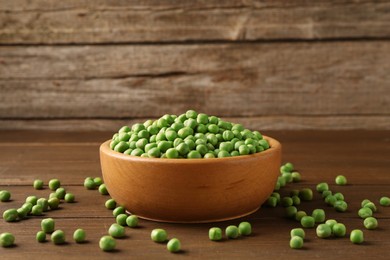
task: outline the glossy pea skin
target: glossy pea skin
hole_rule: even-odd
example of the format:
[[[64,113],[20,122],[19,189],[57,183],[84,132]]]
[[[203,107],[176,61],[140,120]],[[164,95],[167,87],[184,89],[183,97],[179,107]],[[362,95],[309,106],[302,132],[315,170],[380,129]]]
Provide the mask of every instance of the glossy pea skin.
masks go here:
[[[321,223],[325,221],[326,217],[325,211],[322,209],[314,209],[312,213],[312,217],[313,217],[316,223]]]
[[[315,226],[315,219],[311,216],[303,216],[301,220],[301,223],[302,227],[307,228],[311,228]]]
[[[18,217],[18,213],[17,210],[12,208],[12,209],[5,210],[3,213],[3,219],[7,222],[12,222],[16,221]]]
[[[383,197],[381,197],[379,201],[379,202],[381,206],[386,206],[384,207],[390,206],[390,198],[385,196]]]
[[[234,239],[238,237],[239,235],[239,231],[238,227],[233,225],[229,225],[225,230],[225,234],[227,238],[232,239]]]
[[[304,188],[300,190],[299,196],[301,200],[306,201],[311,201],[313,198],[313,193],[311,189],[309,188]]]
[[[358,229],[354,229],[356,230],[352,230],[350,236],[350,241],[355,244],[360,244],[364,242],[364,235],[363,231],[362,231]]]
[[[295,215],[295,220],[299,221],[300,222],[303,217],[308,215],[307,214],[305,211],[297,211]]]
[[[117,204],[116,205],[116,201],[113,199],[108,199],[105,203],[105,207],[108,209],[115,209]]]
[[[128,225],[126,224],[126,220],[128,216],[125,214],[118,214],[120,215],[116,216],[116,220],[117,224],[121,225],[122,226]]]
[[[362,207],[364,208],[359,209],[358,214],[360,218],[364,219],[372,216],[373,214],[372,210],[371,209],[367,207]]]
[[[51,179],[48,184],[50,190],[54,191],[60,187],[61,185],[59,180],[57,179]]]
[[[43,231],[38,231],[36,235],[36,238],[37,242],[42,243],[46,241],[46,233]]]
[[[338,175],[335,179],[335,183],[338,185],[345,185],[347,184],[347,180],[345,176],[341,175]]]
[[[116,245],[116,241],[113,237],[109,236],[102,236],[99,241],[99,245],[100,249],[107,252],[109,251],[113,251],[115,249]]]
[[[334,208],[337,210],[335,211],[344,212],[347,210],[348,206],[348,204],[344,201],[336,201],[334,204]]]
[[[100,194],[105,195],[109,195],[108,191],[105,184],[101,184],[98,189]]]
[[[167,244],[167,250],[173,253],[175,253],[179,251],[180,251],[181,247],[181,243],[177,238],[173,238],[169,240]]]
[[[220,228],[216,227],[213,227],[209,229],[209,239],[212,241],[220,241],[222,238],[222,230]]]
[[[115,223],[111,225],[108,231],[109,235],[115,238],[121,238],[125,236],[125,228],[122,226],[116,223]]]
[[[65,242],[65,233],[61,230],[58,230],[54,231],[51,235],[51,239],[53,243],[57,245],[64,244]]]
[[[302,237],[298,236],[294,236],[290,239],[290,243],[289,243],[291,248],[294,249],[299,249],[303,247],[303,241]]]
[[[78,228],[80,229],[76,229],[73,234],[73,238],[76,243],[81,243],[85,242],[86,236],[86,232],[82,229]]]
[[[73,203],[75,200],[75,195],[71,193],[66,193],[64,198],[67,203]]]
[[[240,234],[245,236],[249,236],[252,232],[252,227],[250,223],[248,222],[241,222],[238,227],[239,231]]]
[[[318,225],[316,229],[316,233],[319,238],[327,238],[331,236],[332,234],[332,230],[330,226],[326,224],[321,224],[319,225]]]
[[[125,214],[125,208],[121,206],[116,207],[113,211],[113,216],[116,217],[121,214]]]
[[[344,224],[340,223],[337,223],[333,225],[332,230],[333,234],[337,237],[344,237],[346,234],[346,228]]]
[[[290,233],[291,238],[295,236],[298,236],[302,238],[303,240],[305,237],[305,233],[304,229],[300,228],[295,228],[291,230]]]
[[[364,221],[363,223],[366,229],[372,230],[377,228],[378,226],[378,222],[376,218],[372,217],[367,217]]]
[[[53,233],[55,229],[55,223],[54,219],[50,218],[46,218],[46,219],[41,220],[41,228],[43,232],[48,233]]]
[[[60,202],[58,198],[50,198],[48,201],[48,202],[50,209],[55,210],[53,209],[57,209],[59,208],[59,204]]]
[[[162,229],[153,229],[151,233],[151,238],[154,242],[161,243],[165,242],[167,239],[168,235],[166,231]]]
[[[133,228],[138,226],[138,221],[139,223],[138,217],[135,215],[131,215],[127,217],[126,220],[126,225]]]
[[[43,189],[43,181],[38,179],[36,180],[34,180],[33,185],[34,189],[39,190]]]
[[[5,232],[0,234],[0,245],[3,247],[10,247],[14,245],[15,239],[14,235],[8,232]]]

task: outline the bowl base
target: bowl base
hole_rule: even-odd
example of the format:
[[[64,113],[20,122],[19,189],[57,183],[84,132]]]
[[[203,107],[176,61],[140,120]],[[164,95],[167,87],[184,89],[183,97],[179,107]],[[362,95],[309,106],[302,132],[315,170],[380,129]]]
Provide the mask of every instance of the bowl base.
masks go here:
[[[204,223],[219,222],[231,220],[247,216],[259,210],[260,206],[256,208],[255,209],[248,212],[237,215],[224,218],[213,219],[199,220],[184,221],[176,220],[166,220],[162,219],[154,218],[149,217],[136,214],[135,215],[140,218],[143,219],[156,222],[171,223],[193,224],[198,223]],[[127,213],[131,215],[132,214],[130,211],[126,210]]]

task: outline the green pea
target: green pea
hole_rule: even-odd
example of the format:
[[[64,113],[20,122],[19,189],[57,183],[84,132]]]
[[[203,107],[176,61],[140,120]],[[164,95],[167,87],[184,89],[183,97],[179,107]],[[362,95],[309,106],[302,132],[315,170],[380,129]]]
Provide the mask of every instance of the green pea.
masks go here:
[[[276,197],[271,196],[267,199],[266,204],[270,207],[276,207],[278,203],[278,201]]]
[[[328,183],[324,182],[317,184],[316,189],[317,191],[321,193],[327,190],[329,190],[329,188]]]
[[[337,237],[344,237],[346,234],[346,228],[344,224],[340,223],[337,223],[333,225],[332,230],[333,234]]]
[[[116,205],[116,201],[113,199],[108,199],[105,203],[105,207],[108,209],[115,209],[117,204]]]
[[[18,213],[17,210],[12,208],[12,209],[5,210],[3,213],[3,219],[7,222],[12,222],[16,221],[18,217]]]
[[[303,247],[303,241],[302,237],[298,236],[293,236],[290,240],[290,247],[293,249],[299,249]]]
[[[14,245],[15,239],[14,235],[8,232],[5,232],[0,234],[0,245],[3,247],[10,247]]]
[[[55,192],[57,194],[57,198],[62,199],[64,199],[66,192],[66,190],[62,187],[58,188],[57,188]]]
[[[294,171],[294,172],[291,173],[293,181],[294,182],[300,182],[301,180],[301,176],[299,172]]]
[[[55,210],[53,209],[57,209],[59,208],[59,204],[60,202],[58,198],[50,198],[48,201],[48,202],[50,209]]]
[[[168,158],[178,158],[179,154],[179,152],[174,148],[169,148],[166,152],[167,159]]]
[[[125,214],[125,208],[121,206],[116,207],[113,211],[113,216],[116,217],[121,214]]]
[[[376,206],[373,202],[369,202],[367,203],[362,207],[367,208],[369,208],[373,211],[371,212],[376,212],[377,210]]]
[[[27,216],[29,212],[28,209],[24,208],[20,207],[22,208],[18,208],[17,211],[19,220],[20,219],[25,219]]]
[[[50,190],[54,191],[60,187],[61,185],[59,180],[57,179],[51,179],[48,184]]]
[[[216,227],[213,227],[209,229],[209,239],[212,241],[220,241],[222,238],[222,230],[220,228]]]
[[[133,228],[138,226],[138,221],[139,223],[138,217],[135,215],[131,215],[127,217],[126,220],[126,225]]]
[[[51,218],[47,218],[42,220],[41,221],[41,227],[42,231],[44,231],[46,233],[53,233],[55,229],[55,223],[53,219]]]
[[[313,198],[313,193],[311,189],[309,188],[304,188],[300,190],[299,196],[301,200],[306,201],[311,201]]]
[[[308,215],[307,214],[305,211],[297,211],[295,215],[295,220],[299,221],[300,222],[303,217]]]
[[[333,195],[336,199],[337,200],[344,200],[345,199],[343,194],[339,192],[335,193]]]
[[[356,230],[352,230],[350,236],[350,241],[355,244],[360,244],[364,242],[364,235],[363,231],[362,231],[358,229],[354,229]]]
[[[161,243],[166,241],[168,236],[167,232],[165,230],[161,229],[153,229],[151,233],[151,239],[155,242]]]
[[[282,175],[286,181],[287,183],[291,183],[293,181],[292,174],[289,172],[284,172]]]
[[[190,151],[187,155],[187,158],[191,159],[195,159],[202,158],[202,156],[198,151],[194,150]]]
[[[332,232],[332,230],[330,226],[326,224],[319,224],[316,229],[316,233],[319,238],[327,238],[331,236]]]
[[[385,196],[380,198],[379,202],[381,206],[390,206],[390,198]]]
[[[322,209],[314,209],[312,213],[312,217],[313,217],[316,223],[320,223],[324,222],[326,218],[325,211]]]
[[[34,189],[39,190],[43,189],[43,181],[38,179],[36,180],[34,180],[33,185]]]
[[[48,200],[45,198],[41,198],[37,200],[37,205],[40,205],[42,207],[42,211],[45,212],[48,210],[49,206]]]
[[[38,216],[42,215],[43,211],[43,209],[41,205],[34,205],[32,208],[32,215],[37,216]]]
[[[105,184],[101,184],[98,189],[100,194],[105,195],[109,195],[108,191]]]
[[[303,240],[305,237],[305,233],[304,229],[300,228],[295,228],[291,230],[290,233],[291,238],[295,236],[298,236],[302,238]]]
[[[125,214],[120,214],[116,216],[116,220],[117,224],[124,226],[126,225],[126,223],[127,215]]]
[[[156,148],[151,148],[147,153],[150,158],[159,158],[161,156],[161,152],[159,148],[155,147]]]
[[[378,226],[378,222],[376,218],[372,217],[367,217],[364,221],[364,225],[366,229],[371,229],[369,230],[376,229]]]
[[[333,204],[335,204],[337,200],[335,196],[331,195],[328,195],[325,199],[325,201],[328,205],[333,206],[335,205]]]
[[[75,195],[71,193],[66,193],[64,198],[66,202],[71,203],[73,203],[75,200]]]
[[[335,179],[335,183],[338,185],[345,185],[347,184],[347,180],[345,176],[341,175],[338,175]]]
[[[299,197],[295,195],[291,197],[293,202],[293,205],[296,206],[300,205],[301,201]]]
[[[73,238],[76,243],[81,243],[85,242],[86,236],[86,232],[82,229],[78,228],[80,229],[76,229],[73,234]]]
[[[101,250],[106,251],[113,251],[115,249],[116,245],[116,241],[113,237],[109,236],[104,236],[100,238],[99,242],[99,246]]]
[[[93,180],[95,184],[96,187],[101,186],[99,185],[103,184],[103,180],[99,177],[95,177]]]
[[[220,151],[218,153],[218,158],[231,157],[230,153],[224,150]]]
[[[125,228],[122,226],[116,223],[115,223],[111,225],[108,231],[109,235],[115,238],[121,238],[125,236]]]
[[[284,169],[289,172],[292,172],[294,169],[294,165],[290,162],[288,162],[284,164]]]
[[[54,198],[60,199],[59,198],[58,196],[57,193],[53,192],[51,194],[50,192],[49,199]]]
[[[325,225],[326,223],[329,227],[330,226],[331,229],[333,229],[333,227],[336,223],[337,225],[337,221],[333,219],[328,219],[327,221],[326,219]]]
[[[271,196],[276,198],[278,203],[280,202],[281,198],[280,194],[277,192],[273,192],[271,195]]]
[[[322,192],[322,198],[325,198],[330,195],[333,195],[332,191],[328,190],[326,190]]]
[[[249,236],[252,232],[252,227],[250,223],[248,222],[241,222],[238,227],[239,231],[240,234],[245,236]]]
[[[367,207],[362,207],[364,208],[359,209],[358,213],[359,217],[360,217],[364,219],[372,216],[373,213],[371,209]]]
[[[226,237],[230,239],[234,239],[238,237],[240,233],[239,234],[239,230],[238,227],[233,225],[229,225],[225,230]]]
[[[36,205],[38,198],[35,196],[29,196],[27,197],[25,202],[27,203],[31,203],[33,206]]]
[[[66,239],[65,238],[65,233],[61,230],[58,230],[54,231],[51,235],[51,239],[53,243],[57,245],[64,244]]]
[[[46,233],[43,231],[38,231],[36,235],[36,238],[37,242],[42,243],[46,241]]]
[[[347,210],[348,206],[348,204],[344,201],[336,201],[334,204],[334,208],[337,210],[335,211],[344,212]]]
[[[287,218],[295,218],[297,212],[297,208],[294,206],[289,206],[285,208],[285,210]]]
[[[28,215],[31,211],[33,206],[31,203],[26,202],[26,203],[23,204],[21,208],[25,209],[27,212]]]
[[[180,251],[181,247],[181,243],[180,242],[177,238],[173,238],[169,240],[167,244],[167,250],[173,253],[175,253],[179,251]]]
[[[307,228],[311,228],[315,226],[315,219],[311,216],[303,216],[301,219],[301,223],[302,227]]]
[[[87,177],[84,181],[84,187],[88,189],[88,190],[92,190],[96,188],[96,183],[95,183],[93,178],[91,177]]]

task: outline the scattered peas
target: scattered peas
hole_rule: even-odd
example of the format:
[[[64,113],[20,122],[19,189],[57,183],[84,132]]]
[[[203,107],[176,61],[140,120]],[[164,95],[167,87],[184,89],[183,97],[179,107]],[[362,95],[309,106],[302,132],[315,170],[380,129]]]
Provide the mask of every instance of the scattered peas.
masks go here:
[[[11,197],[11,193],[9,191],[5,190],[1,190],[0,193],[0,201],[5,202],[9,201]]]
[[[57,245],[64,244],[65,242],[65,233],[61,230],[58,230],[54,231],[51,235],[51,239],[53,243]]]
[[[314,209],[312,213],[312,217],[313,217],[316,223],[320,223],[324,222],[326,218],[325,213],[326,212],[322,209]]]
[[[304,188],[300,190],[299,195],[300,199],[304,201],[311,201],[313,198],[313,193],[311,189],[309,188]]]
[[[176,238],[172,238],[172,240],[171,238],[167,244],[167,250],[174,253],[180,251],[181,247],[181,245],[180,241]]]
[[[96,188],[96,183],[95,183],[93,178],[91,177],[87,177],[84,181],[84,187],[88,189],[88,190],[92,190]]]
[[[234,239],[238,237],[239,235],[239,228],[238,230],[237,226],[231,225],[229,225],[225,230],[226,237],[229,238]]]
[[[298,236],[293,236],[290,240],[290,247],[293,249],[299,249],[303,247],[303,241],[302,237]]]
[[[125,236],[125,228],[122,226],[116,223],[115,223],[111,225],[108,231],[109,235],[115,238],[120,238]]]
[[[302,238],[303,240],[305,237],[305,233],[304,229],[300,228],[295,228],[291,230],[290,233],[291,238],[295,236],[298,236]]]
[[[125,214],[125,208],[121,206],[116,207],[113,211],[113,216],[116,217],[121,214]]]
[[[58,189],[61,185],[59,180],[57,179],[51,179],[48,184],[50,190],[54,191]]]
[[[168,236],[167,232],[165,230],[161,229],[153,229],[151,233],[151,239],[155,242],[161,243],[166,241]]]
[[[332,232],[332,230],[330,226],[326,224],[319,224],[316,229],[316,233],[319,238],[327,238],[331,236]]]
[[[108,209],[115,209],[116,207],[116,201],[113,199],[108,199],[105,203],[105,207]]]
[[[66,202],[71,203],[73,203],[75,200],[75,195],[71,193],[66,193],[64,198]]]
[[[138,221],[139,223],[138,217],[135,215],[131,215],[126,218],[126,222],[127,226],[131,227],[133,228],[138,226]]]
[[[355,229],[354,231],[353,229],[350,235],[350,241],[355,244],[359,244],[363,243],[364,239],[364,236],[363,231],[359,230],[360,229]]]
[[[82,229],[76,229],[73,234],[73,238],[76,243],[81,243],[85,242],[86,236],[86,232]]]
[[[12,209],[5,210],[3,213],[3,219],[7,222],[11,222],[16,221],[18,217],[18,213],[17,210],[12,208]]]
[[[213,227],[209,229],[209,239],[212,241],[220,241],[222,238],[222,230],[220,228],[216,227]]]
[[[53,233],[55,229],[55,223],[53,219],[51,218],[46,218],[41,221],[41,227],[42,231],[44,231],[46,233]]]
[[[105,195],[109,195],[108,191],[105,184],[101,184],[98,189],[100,193],[100,194]]]
[[[46,233],[43,231],[38,231],[36,235],[36,238],[37,242],[42,243],[46,241]]]
[[[305,228],[311,228],[315,226],[315,219],[311,216],[303,216],[301,219],[301,225]]]
[[[55,210],[53,209],[57,209],[59,208],[59,204],[60,202],[58,198],[50,198],[48,201],[48,202],[50,209]]]
[[[332,228],[332,230],[333,234],[337,237],[344,237],[346,234],[346,228],[344,224],[340,223],[335,223]]]
[[[128,225],[126,223],[126,221],[128,216],[125,214],[120,214],[116,216],[116,220],[117,224],[121,225],[122,226]]]
[[[386,196],[382,197],[381,197],[379,201],[380,205],[383,206],[390,206],[390,198],[388,197],[384,197]]]
[[[359,217],[363,218],[364,219],[365,219],[372,216],[373,213],[371,209],[367,207],[362,207],[364,208],[359,209],[358,213]]]
[[[345,185],[347,184],[347,180],[345,176],[341,175],[338,175],[335,179],[335,183],[338,185]]]
[[[36,180],[34,180],[33,185],[34,189],[38,190],[43,189],[43,181],[38,179]]]
[[[109,236],[102,236],[99,242],[99,247],[104,251],[113,251],[115,249],[116,245],[116,241],[113,237]]]
[[[376,229],[378,226],[378,222],[376,218],[372,217],[367,217],[364,221],[364,225],[366,229],[371,229],[369,230]]]
[[[238,227],[239,231],[240,234],[246,236],[250,235],[252,232],[252,227],[250,223],[248,222],[241,222]]]
[[[334,204],[334,208],[337,210],[335,211],[344,212],[347,210],[348,206],[348,204],[344,201],[338,200],[340,201],[336,201]]]
[[[0,245],[3,247],[10,247],[14,245],[15,238],[14,235],[8,232],[5,232],[0,234]]]

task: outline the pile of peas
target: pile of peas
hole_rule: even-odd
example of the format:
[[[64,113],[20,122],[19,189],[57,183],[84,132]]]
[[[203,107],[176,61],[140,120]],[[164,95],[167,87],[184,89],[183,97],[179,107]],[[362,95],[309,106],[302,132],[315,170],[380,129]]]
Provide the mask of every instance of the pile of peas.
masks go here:
[[[110,144],[110,148],[115,151],[129,155],[154,158],[187,158],[191,159],[202,158],[219,158],[252,154],[266,150],[270,148],[268,141],[264,139],[260,132],[246,129],[240,124],[236,124],[225,121],[215,116],[209,116],[203,113],[198,113],[193,110],[188,110],[187,112],[178,116],[167,114],[156,120],[148,120],[143,123],[135,123],[132,127],[124,126],[114,135]]]

